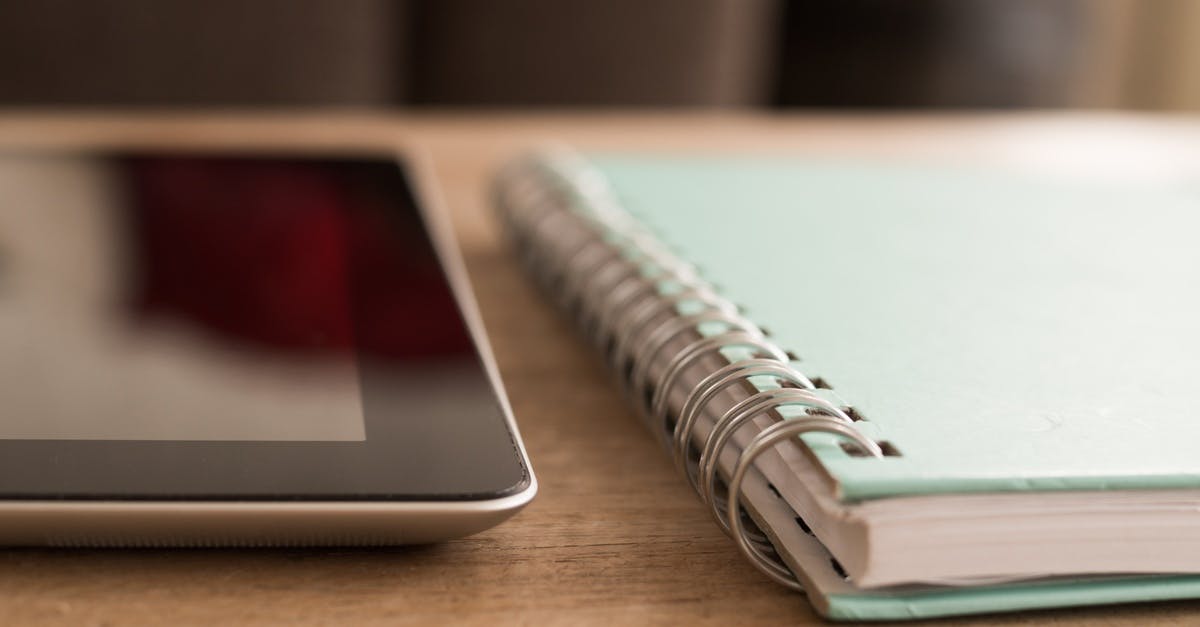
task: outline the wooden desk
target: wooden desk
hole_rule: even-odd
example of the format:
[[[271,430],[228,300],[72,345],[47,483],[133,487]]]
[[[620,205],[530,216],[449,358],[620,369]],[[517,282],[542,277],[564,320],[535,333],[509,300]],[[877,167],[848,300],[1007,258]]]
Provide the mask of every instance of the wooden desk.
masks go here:
[[[499,364],[542,488],[537,500],[513,521],[478,536],[438,546],[384,550],[0,550],[0,624],[306,623],[321,624],[464,623],[470,624],[639,623],[773,624],[818,622],[803,597],[774,586],[744,562],[620,399],[598,360],[530,286],[499,239],[484,191],[496,163],[537,141],[558,139],[590,147],[821,152],[852,155],[907,154],[932,158],[977,159],[1055,167],[1074,162],[1062,138],[1092,138],[1093,144],[1117,150],[1154,141],[1163,164],[1200,164],[1200,123],[1093,117],[834,118],[783,118],[685,115],[471,116],[372,117],[325,115],[234,117],[112,116],[52,116],[15,113],[0,117],[0,146],[79,144],[287,146],[312,144],[330,147],[410,145],[428,153],[453,218]],[[979,624],[1168,624],[1200,620],[1200,603],[1183,603],[1060,611],[975,619]]]

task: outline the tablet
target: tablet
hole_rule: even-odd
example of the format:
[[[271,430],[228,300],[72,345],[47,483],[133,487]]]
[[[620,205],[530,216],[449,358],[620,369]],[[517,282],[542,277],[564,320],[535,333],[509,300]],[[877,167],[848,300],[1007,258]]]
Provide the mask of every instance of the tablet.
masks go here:
[[[430,196],[413,192],[413,168],[388,156],[311,156],[240,154],[60,153],[0,154],[0,543],[64,545],[247,545],[424,543],[478,532],[512,515],[531,499],[537,486],[503,394],[455,248],[440,213],[425,206]]]

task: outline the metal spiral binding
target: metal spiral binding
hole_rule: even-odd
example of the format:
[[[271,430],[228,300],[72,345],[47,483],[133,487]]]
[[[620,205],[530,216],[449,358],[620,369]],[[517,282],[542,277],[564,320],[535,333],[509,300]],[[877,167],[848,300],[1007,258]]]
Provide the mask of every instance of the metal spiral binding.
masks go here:
[[[701,312],[668,320],[664,322],[647,334],[643,344],[632,355],[630,373],[626,381],[625,389],[631,396],[631,401],[640,405],[648,412],[652,406],[646,397],[650,392],[652,384],[649,373],[652,364],[656,363],[660,354],[672,341],[687,333],[694,333],[697,327],[706,322],[721,323],[725,325],[728,333],[738,330],[753,336],[757,340],[760,336],[749,321],[723,310],[707,308]],[[723,346],[716,345],[717,350]]]
[[[632,356],[631,345],[659,315],[675,311],[686,303],[694,303],[703,306],[705,310],[723,314],[731,319],[738,314],[736,308],[722,299],[705,286],[687,285],[679,291],[628,306],[623,312],[619,312],[614,322],[614,347],[610,356],[610,365],[618,372],[625,372],[627,368],[632,368]]]
[[[877,444],[846,423],[835,419],[817,416],[812,416],[778,422],[760,432],[741,452],[728,485],[728,509],[726,521],[731,535],[739,548],[750,560],[753,565],[770,578],[782,585],[798,591],[804,591],[803,586],[795,575],[785,566],[770,556],[764,554],[746,534],[740,513],[741,507],[741,488],[747,474],[755,460],[765,452],[782,442],[807,433],[822,432],[841,436],[848,439],[865,452],[875,457],[882,457],[883,453]]]
[[[758,376],[772,376],[778,381],[807,389],[815,389],[811,381],[791,367],[774,359],[751,358],[730,363],[707,376],[691,391],[682,406],[672,434],[675,446],[674,454],[678,468],[687,478],[693,489],[700,493],[698,475],[690,471],[688,455],[691,450],[690,436],[696,420],[702,413],[707,404],[723,391],[740,382]]]
[[[666,407],[669,390],[673,389],[676,380],[689,366],[703,357],[731,347],[747,348],[776,358],[781,361],[786,361],[787,357],[784,351],[766,340],[757,327],[747,330],[727,331],[719,335],[695,341],[674,355],[655,384],[653,395],[649,408],[650,417],[655,420],[655,425],[666,427]]]
[[[602,176],[572,152],[559,151],[514,162],[498,177],[494,195],[506,231],[524,265],[560,307],[572,313],[584,336],[602,350],[625,391],[675,458],[675,462],[720,525],[752,563],[768,577],[788,587],[802,591],[799,581],[775,556],[765,537],[747,528],[741,504],[743,484],[756,459],[780,443],[807,433],[821,432],[840,437],[867,456],[882,457],[883,448],[856,429],[847,408],[793,366],[789,355],[699,276],[694,267],[677,258],[622,208]],[[780,387],[750,393],[723,413],[703,439],[694,471],[690,464],[699,418],[720,393],[756,378],[768,378]],[[724,500],[717,494],[720,459],[739,428],[767,414],[777,421],[756,434],[737,455]],[[725,360],[688,392],[677,416],[671,416],[671,394],[685,371],[715,358]],[[806,407],[807,415],[782,419],[778,410],[791,406]],[[738,358],[728,357],[728,349],[740,349]]]
[[[735,404],[715,424],[706,441],[700,456],[700,496],[710,507],[715,520],[727,532],[731,531],[725,522],[726,512],[722,512],[715,494],[717,469],[719,457],[737,430],[752,419],[768,411],[774,411],[786,406],[798,406],[817,409],[824,412],[834,413],[838,421],[849,428],[854,422],[834,404],[808,390],[792,388],[781,388],[759,392]],[[865,449],[870,455],[882,456],[882,449],[872,441]]]

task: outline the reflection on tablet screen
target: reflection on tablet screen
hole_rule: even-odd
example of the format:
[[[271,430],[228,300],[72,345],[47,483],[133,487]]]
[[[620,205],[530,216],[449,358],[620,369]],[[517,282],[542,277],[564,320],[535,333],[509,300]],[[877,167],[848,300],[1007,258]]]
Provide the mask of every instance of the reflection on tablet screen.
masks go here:
[[[366,438],[358,368],[364,359],[401,372],[420,364],[473,358],[471,344],[416,210],[404,195],[394,163],[247,158],[0,156],[0,439],[261,440],[361,441]]]

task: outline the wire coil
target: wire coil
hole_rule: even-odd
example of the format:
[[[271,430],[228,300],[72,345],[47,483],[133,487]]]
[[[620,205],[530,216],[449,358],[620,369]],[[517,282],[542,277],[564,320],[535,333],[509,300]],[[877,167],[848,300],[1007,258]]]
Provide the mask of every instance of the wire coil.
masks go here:
[[[505,231],[526,269],[559,306],[571,313],[582,334],[601,350],[624,390],[722,528],[757,569],[784,586],[802,590],[800,582],[776,556],[765,536],[746,526],[743,485],[758,458],[781,443],[808,433],[830,433],[866,456],[882,457],[883,447],[858,431],[852,414],[793,365],[794,359],[700,276],[694,267],[673,255],[657,238],[622,208],[602,175],[574,153],[560,151],[513,162],[502,172],[492,193]],[[703,417],[717,398],[740,387],[748,390],[713,421],[707,435],[698,433]],[[757,431],[739,451],[728,452],[737,432],[767,415],[775,422]],[[685,374],[703,367],[709,369],[691,390],[679,385]],[[786,418],[778,411],[788,406],[806,409],[802,416]],[[721,471],[730,472],[723,499],[719,492]],[[757,388],[750,382],[765,379],[777,387]],[[683,400],[675,414],[673,403],[682,391]]]

